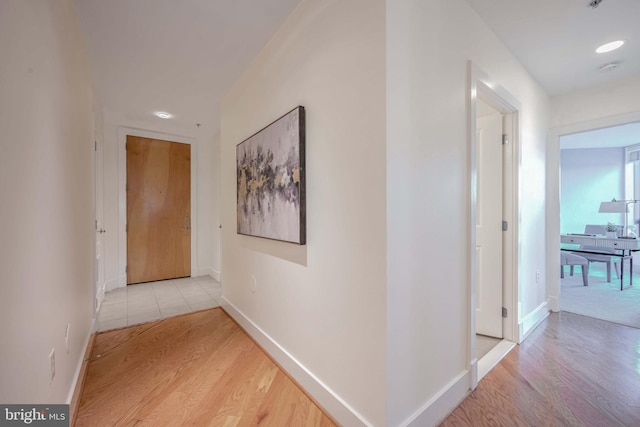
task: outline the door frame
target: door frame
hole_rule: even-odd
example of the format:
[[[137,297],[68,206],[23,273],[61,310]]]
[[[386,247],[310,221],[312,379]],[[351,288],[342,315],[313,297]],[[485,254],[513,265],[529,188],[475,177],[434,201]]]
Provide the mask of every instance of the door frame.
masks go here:
[[[601,118],[573,123],[551,129],[549,133],[549,144],[548,148],[546,176],[547,185],[545,190],[547,194],[546,201],[546,251],[547,255],[546,262],[547,267],[546,272],[547,293],[549,302],[549,309],[554,312],[560,311],[560,299],[561,289],[559,273],[560,267],[560,258],[558,254],[560,246],[560,208],[561,204],[560,195],[560,138],[567,135],[594,130],[622,125],[630,123],[640,122],[640,112],[632,112]]]
[[[105,275],[105,237],[103,233],[99,233],[98,228],[103,231],[105,226],[104,221],[104,146],[102,126],[103,121],[98,109],[94,108],[93,115],[94,171],[94,261],[95,268],[94,277],[95,281],[93,285],[94,291],[94,302],[93,307],[95,316],[96,315],[104,299],[105,288],[106,284]],[[100,246],[100,254],[97,253],[98,243]],[[101,262],[96,262],[99,254]]]
[[[190,145],[191,163],[190,167],[191,179],[191,189],[190,193],[191,205],[190,211],[191,215],[191,277],[197,276],[197,238],[198,234],[197,207],[197,142],[195,138],[122,126],[119,130],[118,147],[118,168],[119,184],[118,188],[119,208],[118,216],[119,220],[118,235],[118,272],[119,276],[118,287],[127,287],[126,269],[127,259],[127,240],[126,231],[127,215],[126,184],[127,180],[126,171],[126,140],[128,135],[146,138],[182,143]]]
[[[519,256],[520,250],[519,239],[519,176],[521,165],[521,152],[520,148],[521,132],[519,121],[520,102],[504,88],[473,62],[468,61],[468,88],[467,93],[468,105],[469,181],[469,213],[468,220],[469,238],[468,253],[469,263],[468,292],[469,296],[467,310],[469,317],[467,342],[470,377],[470,389],[475,389],[479,379],[478,361],[476,357],[476,336],[477,274],[476,275],[477,260],[475,247],[477,240],[475,227],[477,214],[477,98],[481,99],[504,116],[503,127],[512,135],[504,160],[505,170],[503,176],[503,203],[504,219],[509,223],[508,230],[503,233],[503,305],[509,314],[503,320],[503,342],[495,348],[500,352],[492,363],[492,367],[513,348],[520,339],[518,326],[519,312],[518,274],[520,261]]]

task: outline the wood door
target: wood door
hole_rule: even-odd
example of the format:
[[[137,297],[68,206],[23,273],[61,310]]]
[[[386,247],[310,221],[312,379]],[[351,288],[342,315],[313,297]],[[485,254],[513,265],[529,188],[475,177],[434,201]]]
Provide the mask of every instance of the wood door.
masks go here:
[[[499,112],[477,118],[477,212],[476,235],[477,279],[476,333],[499,338],[503,336],[502,325],[503,259],[503,248],[502,244],[503,236],[502,228],[503,210],[503,175],[502,116]]]
[[[191,256],[190,252],[191,244],[190,234],[191,224],[190,208],[191,204],[190,171],[190,145],[186,144],[131,136],[127,137],[127,284],[145,282],[190,276]]]

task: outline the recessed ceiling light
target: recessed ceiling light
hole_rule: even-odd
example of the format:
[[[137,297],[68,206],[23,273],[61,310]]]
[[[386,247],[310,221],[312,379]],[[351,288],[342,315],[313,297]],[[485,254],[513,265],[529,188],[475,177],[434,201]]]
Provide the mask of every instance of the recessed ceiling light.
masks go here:
[[[165,112],[155,112],[154,114],[158,117],[164,119],[168,119],[173,117],[173,115],[169,113]]]
[[[596,50],[597,53],[604,53],[612,51],[621,47],[624,43],[624,41],[620,40],[616,41],[615,41],[607,43],[598,47]]]

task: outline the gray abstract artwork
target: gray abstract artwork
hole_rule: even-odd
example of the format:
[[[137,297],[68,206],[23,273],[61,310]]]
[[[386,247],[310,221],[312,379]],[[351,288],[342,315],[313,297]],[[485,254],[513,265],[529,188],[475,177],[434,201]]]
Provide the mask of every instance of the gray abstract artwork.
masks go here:
[[[305,129],[305,112],[304,107],[299,106],[238,145],[236,149],[237,167],[237,233],[302,244],[306,244],[305,207],[304,141]]]

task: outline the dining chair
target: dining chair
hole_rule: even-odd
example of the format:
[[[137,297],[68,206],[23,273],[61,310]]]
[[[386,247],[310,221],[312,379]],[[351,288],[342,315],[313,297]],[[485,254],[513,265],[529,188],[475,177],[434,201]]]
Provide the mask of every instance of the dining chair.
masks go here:
[[[616,256],[612,256],[605,254],[608,252],[612,254],[616,254],[615,250],[596,246],[581,245],[579,249],[582,250],[586,250],[602,252],[602,254],[579,253],[579,255],[587,259],[589,263],[596,262],[605,263],[607,272],[606,274],[607,282],[611,282],[611,268],[613,264],[615,270],[617,279],[620,277],[620,258]],[[606,231],[605,226],[601,225],[585,225],[585,234],[605,235]]]
[[[561,278],[564,278],[564,267],[569,264],[570,268],[570,275],[573,275],[574,268],[576,265],[581,267],[581,269],[583,280],[583,285],[588,287],[588,281],[589,261],[583,256],[572,253],[561,251],[561,264],[560,268]]]

